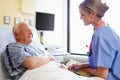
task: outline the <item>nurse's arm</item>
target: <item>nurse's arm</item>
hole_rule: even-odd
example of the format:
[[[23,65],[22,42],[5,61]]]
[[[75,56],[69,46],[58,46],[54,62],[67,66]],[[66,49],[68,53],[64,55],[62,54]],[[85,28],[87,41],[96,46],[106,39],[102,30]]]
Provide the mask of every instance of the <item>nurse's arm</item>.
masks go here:
[[[96,76],[99,77],[106,79],[108,74],[109,69],[108,68],[100,67],[96,68],[98,69],[87,68],[81,69],[84,71]]]

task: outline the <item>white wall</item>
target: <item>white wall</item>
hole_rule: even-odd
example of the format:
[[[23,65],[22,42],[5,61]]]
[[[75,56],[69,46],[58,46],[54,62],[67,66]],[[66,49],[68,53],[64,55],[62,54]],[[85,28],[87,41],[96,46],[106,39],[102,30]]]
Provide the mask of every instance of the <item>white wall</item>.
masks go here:
[[[42,12],[54,13],[55,15],[55,26],[54,31],[50,31],[44,32],[44,44],[51,45],[56,45],[62,47],[66,50],[66,32],[67,30],[66,27],[67,29],[66,24],[66,20],[65,16],[66,18],[66,13],[67,9],[65,8],[68,7],[64,5],[68,4],[66,2],[66,0],[37,0],[37,11]]]
[[[119,0],[104,0],[102,1],[106,2],[109,7],[109,9],[106,13],[104,19],[107,23],[108,22],[111,27],[113,27],[120,37],[120,12],[119,8],[120,8]]]

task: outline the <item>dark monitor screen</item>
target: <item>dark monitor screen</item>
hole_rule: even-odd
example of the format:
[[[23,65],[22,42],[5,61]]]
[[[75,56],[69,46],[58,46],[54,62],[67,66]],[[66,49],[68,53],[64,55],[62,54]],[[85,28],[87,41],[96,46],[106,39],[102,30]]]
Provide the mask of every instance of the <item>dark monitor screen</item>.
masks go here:
[[[36,12],[36,23],[35,21],[36,26],[35,24],[37,30],[48,31],[53,31],[54,29],[54,19],[55,15],[50,13]]]

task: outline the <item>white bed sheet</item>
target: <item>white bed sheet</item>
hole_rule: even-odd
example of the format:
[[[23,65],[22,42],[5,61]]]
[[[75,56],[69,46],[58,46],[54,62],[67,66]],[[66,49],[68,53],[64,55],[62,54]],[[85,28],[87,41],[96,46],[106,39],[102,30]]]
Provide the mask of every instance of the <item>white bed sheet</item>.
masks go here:
[[[31,70],[26,71],[22,77],[21,76],[20,80],[104,80],[104,79],[97,77],[85,77],[77,75],[72,72],[69,71],[61,68],[59,68],[57,63],[53,61],[50,62],[38,68]]]

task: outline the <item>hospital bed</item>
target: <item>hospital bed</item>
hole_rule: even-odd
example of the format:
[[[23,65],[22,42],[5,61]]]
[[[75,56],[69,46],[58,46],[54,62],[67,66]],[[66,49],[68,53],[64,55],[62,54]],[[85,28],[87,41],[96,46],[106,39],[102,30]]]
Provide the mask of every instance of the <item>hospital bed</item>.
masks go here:
[[[98,77],[87,77],[79,76],[69,71],[58,67],[58,63],[57,63],[53,61],[50,62],[46,64],[41,66],[41,67],[31,70],[26,71],[24,75],[19,79],[22,80],[104,80]],[[3,26],[5,27],[0,26],[0,80],[11,80],[9,75],[8,74],[4,65],[3,58],[1,54],[5,51],[6,47],[6,45],[12,42],[15,42],[15,40],[12,33],[12,27],[7,27]],[[31,28],[33,32],[33,42],[31,43],[33,46],[40,47],[45,53],[47,55],[49,54],[40,43],[37,33],[36,29],[33,27],[31,27]]]

